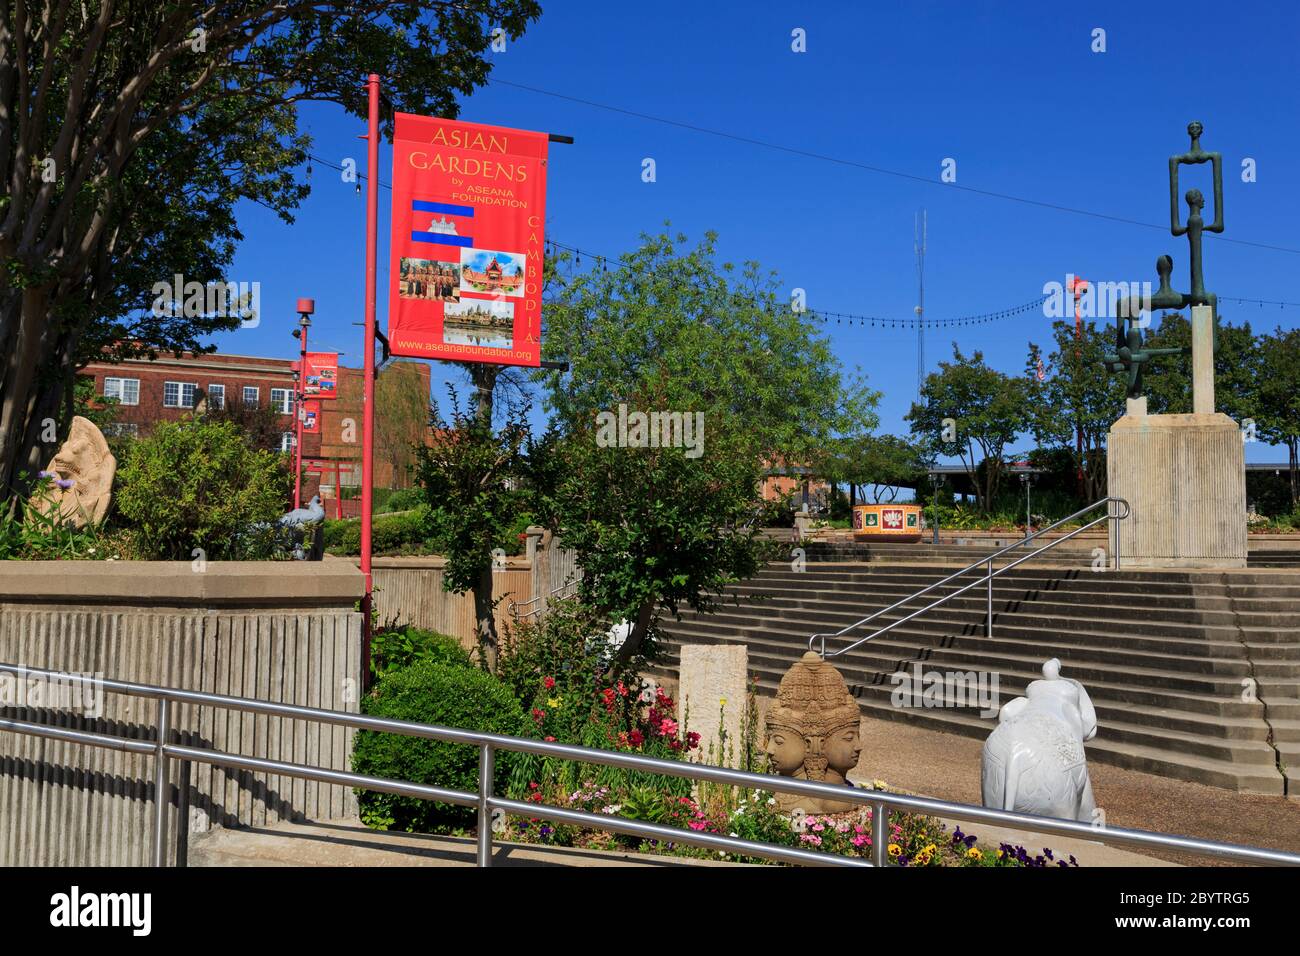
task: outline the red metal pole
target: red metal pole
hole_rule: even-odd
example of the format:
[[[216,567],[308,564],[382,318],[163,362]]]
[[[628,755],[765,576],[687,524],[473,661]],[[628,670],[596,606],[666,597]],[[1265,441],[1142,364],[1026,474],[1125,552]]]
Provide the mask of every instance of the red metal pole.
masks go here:
[[[360,568],[364,576],[362,682],[368,688],[370,680],[370,648],[373,616],[371,558],[375,370],[377,219],[378,195],[379,104],[380,76],[372,73],[368,76],[367,203],[363,360],[363,425]]]
[[[1080,301],[1082,292],[1087,289],[1087,282],[1076,276],[1072,280],[1072,290],[1074,295],[1076,343],[1081,340],[1081,324]],[[1082,446],[1082,427],[1081,420],[1076,423],[1076,446],[1077,472],[1076,476],[1078,493],[1082,496],[1084,489],[1084,468]],[[1076,360],[1080,354],[1080,347],[1076,345]]]
[[[295,465],[294,508],[298,510],[301,506],[302,448],[302,430],[303,398],[305,390],[305,359],[307,348],[307,329],[309,324],[305,314],[302,317],[300,341],[300,357],[296,379],[294,410],[295,422]]]

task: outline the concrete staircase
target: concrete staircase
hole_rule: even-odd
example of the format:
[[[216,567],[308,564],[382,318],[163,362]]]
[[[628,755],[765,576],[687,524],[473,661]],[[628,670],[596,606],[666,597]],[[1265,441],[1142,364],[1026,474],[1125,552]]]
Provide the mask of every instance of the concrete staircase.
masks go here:
[[[994,579],[994,637],[984,637],[986,595],[983,585],[855,650],[834,658],[866,715],[981,737],[990,733],[996,719],[981,719],[978,707],[895,707],[891,675],[920,661],[923,671],[996,673],[1001,704],[1022,693],[1049,657],[1061,658],[1064,674],[1086,685],[1099,714],[1099,732],[1087,749],[1092,760],[1240,791],[1281,794],[1300,777],[1300,572],[1284,570],[1092,572],[1088,552],[1063,553],[1064,546]],[[810,546],[803,571],[786,563],[770,563],[756,578],[730,589],[723,605],[710,615],[684,610],[680,621],[666,620],[662,674],[675,676],[680,643],[745,643],[761,692],[769,695],[815,631],[835,631],[912,594],[973,560],[979,553],[964,547],[960,563],[941,564],[949,555],[916,553],[907,560],[891,559],[888,546],[872,545],[868,561],[817,560],[843,557],[843,548]],[[831,652],[924,604],[914,602],[827,646]],[[959,586],[954,584],[921,599],[926,602]]]

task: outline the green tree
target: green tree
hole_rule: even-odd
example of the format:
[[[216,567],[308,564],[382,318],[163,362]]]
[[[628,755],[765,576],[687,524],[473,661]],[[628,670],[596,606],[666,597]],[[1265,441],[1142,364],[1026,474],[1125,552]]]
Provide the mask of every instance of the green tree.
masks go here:
[[[596,428],[587,427],[565,435],[551,432],[530,453],[534,515],[574,552],[581,571],[580,593],[583,603],[610,620],[629,622],[631,629],[613,657],[613,668],[620,671],[642,657],[653,658],[658,618],[663,611],[676,615],[681,605],[708,612],[715,608],[725,586],[752,576],[760,566],[760,544],[754,518],[760,468],[747,443],[734,434],[706,432],[703,452],[697,459],[684,447],[633,448],[606,445]]]
[[[1235,327],[1220,318],[1214,349],[1215,409],[1239,420],[1250,416],[1255,403],[1255,389],[1259,379],[1259,357],[1254,334],[1248,321]],[[1145,369],[1143,383],[1151,414],[1185,414],[1193,412],[1193,394],[1191,372],[1192,356],[1164,356],[1156,359]],[[1175,311],[1162,314],[1160,322],[1147,338],[1146,344],[1153,348],[1191,347],[1191,326],[1187,318]]]
[[[924,384],[920,403],[914,403],[906,418],[911,424],[911,433],[919,448],[933,455],[956,455],[965,468],[976,491],[978,506],[987,510],[995,500],[1003,476],[1005,448],[1030,427],[1031,388],[1024,382],[993,369],[984,362],[983,353],[977,350],[967,358],[953,342],[953,362],[939,362],[939,371],[928,375]]]
[[[516,38],[541,11],[535,0],[403,0],[234,2],[210,9],[174,0],[87,0],[81,3],[0,2],[0,289],[0,489],[49,451],[40,449],[42,420],[70,415],[69,378],[90,359],[201,350],[204,335],[240,324],[238,310],[205,308],[200,315],[171,314],[157,305],[156,285],[179,273],[188,280],[221,281],[241,237],[233,212],[242,199],[265,206],[287,221],[309,189],[294,174],[311,142],[298,128],[298,102],[332,101],[357,118],[366,115],[365,73],[372,70],[385,77],[384,117],[390,131],[394,110],[455,117],[458,99],[484,83],[490,69],[486,54],[495,29]]]
[[[873,501],[894,501],[901,487],[914,486],[924,475],[926,464],[923,453],[912,440],[892,435],[873,435],[860,439],[840,439],[833,443],[829,454],[820,469],[822,476],[836,485],[848,484],[850,488],[849,505],[858,503],[858,487],[862,485],[865,496],[867,486],[871,486]]]
[[[758,504],[757,484],[764,461],[816,465],[833,439],[868,434],[876,425],[877,395],[856,376],[844,375],[829,345],[806,315],[793,313],[778,301],[776,279],[752,262],[740,268],[717,260],[713,233],[683,252],[684,236],[644,236],[640,247],[588,273],[554,271],[547,303],[546,357],[569,360],[569,372],[539,372],[556,430],[530,457],[535,517],[575,551],[583,572],[582,597],[600,611],[632,625],[615,663],[620,668],[652,645],[658,614],[684,605],[708,610],[725,584],[753,574],[760,560],[754,520]],[[677,417],[682,447],[652,447],[611,433],[611,419],[652,413]],[[684,441],[688,423],[697,447]]]
[[[736,428],[758,458],[813,464],[834,437],[866,436],[876,427],[879,393],[868,388],[860,374],[845,376],[827,339],[818,334],[809,316],[792,312],[778,300],[776,279],[752,261],[739,268],[716,259],[716,235],[710,231],[695,248],[680,252],[686,236],[643,236],[641,245],[605,267],[584,273],[556,274],[546,306],[547,328],[542,342],[547,358],[569,360],[570,372],[541,371],[546,407],[565,426],[591,425],[596,415],[647,395],[657,395],[658,408],[703,413],[711,431]]]
[[[432,536],[447,559],[442,582],[447,591],[473,594],[478,639],[484,661],[495,670],[499,642],[494,614],[495,602],[493,596],[494,550],[506,546],[501,535],[527,506],[521,483],[527,472],[525,456],[529,432],[525,407],[520,405],[509,411],[504,428],[496,432],[490,421],[462,408],[455,390],[449,386],[450,421],[434,406],[429,442],[416,450],[416,476],[428,507]]]
[[[1030,341],[1025,388],[1030,398],[1028,409],[1030,430],[1041,447],[1066,451],[1072,460],[1072,470],[1083,477],[1077,492],[1088,502],[1096,501],[1105,494],[1107,479],[1105,449],[1109,429],[1124,412],[1125,388],[1122,377],[1109,372],[1103,365],[1102,356],[1113,348],[1113,330],[1099,330],[1092,321],[1084,322],[1077,339],[1072,323],[1057,320],[1052,327],[1054,347],[1046,357],[1039,345]],[[1041,361],[1044,379],[1037,378]]]
[[[1257,438],[1269,444],[1282,445],[1287,448],[1290,492],[1293,511],[1300,506],[1300,381],[1300,330],[1285,330],[1278,328],[1274,333],[1262,335],[1258,342],[1258,359],[1256,401],[1248,417],[1254,420]]]

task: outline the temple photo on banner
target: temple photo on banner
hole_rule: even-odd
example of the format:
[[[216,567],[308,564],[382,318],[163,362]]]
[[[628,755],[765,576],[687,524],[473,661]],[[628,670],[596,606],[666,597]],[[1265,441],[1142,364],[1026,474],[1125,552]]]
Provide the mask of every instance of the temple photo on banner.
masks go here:
[[[506,349],[513,348],[514,304],[503,301],[467,298],[455,303],[449,302],[444,306],[443,340],[446,344],[467,345]]]
[[[461,292],[497,294],[513,297],[523,297],[526,259],[525,254],[466,248],[461,251]]]

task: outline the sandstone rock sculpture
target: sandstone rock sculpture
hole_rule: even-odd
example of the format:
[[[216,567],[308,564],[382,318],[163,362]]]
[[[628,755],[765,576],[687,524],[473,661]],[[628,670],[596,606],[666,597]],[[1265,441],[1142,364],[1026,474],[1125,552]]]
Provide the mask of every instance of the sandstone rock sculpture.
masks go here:
[[[781,679],[776,700],[767,713],[766,724],[767,740],[765,750],[769,756],[772,770],[781,776],[846,785],[848,772],[856,766],[861,751],[859,707],[837,669],[810,650]],[[799,809],[809,814],[835,813],[855,809],[856,803],[777,793],[778,806],[785,810]]]
[[[102,521],[106,514],[111,500],[111,491],[117,463],[98,427],[86,418],[76,415],[72,420],[69,435],[46,467],[43,474],[54,479],[46,494],[32,503],[39,512],[46,515],[58,514],[60,521],[79,528]]]

